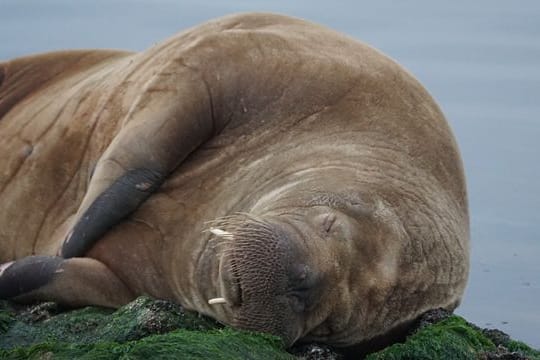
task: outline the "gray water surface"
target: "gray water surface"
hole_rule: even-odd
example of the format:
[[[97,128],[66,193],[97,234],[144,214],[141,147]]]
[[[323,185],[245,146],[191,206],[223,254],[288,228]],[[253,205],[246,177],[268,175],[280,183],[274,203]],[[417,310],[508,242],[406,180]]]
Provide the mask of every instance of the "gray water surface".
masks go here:
[[[141,50],[181,30],[211,18],[239,11],[271,11],[302,17],[324,24],[367,42],[391,56],[415,74],[439,102],[455,132],[465,163],[470,200],[472,249],[472,266],[469,286],[458,313],[481,326],[497,327],[540,349],[540,144],[540,1],[532,0],[515,2],[487,0],[441,2],[427,1],[379,1],[368,3],[353,1],[222,1],[124,1],[104,0],[82,1],[58,0],[0,0],[0,60],[31,53],[69,48],[114,48]]]

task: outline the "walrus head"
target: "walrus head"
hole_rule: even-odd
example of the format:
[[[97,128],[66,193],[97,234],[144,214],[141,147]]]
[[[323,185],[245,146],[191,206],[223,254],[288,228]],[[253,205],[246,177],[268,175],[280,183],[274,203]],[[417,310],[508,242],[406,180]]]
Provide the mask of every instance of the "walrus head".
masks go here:
[[[325,196],[309,201],[302,207],[275,210],[263,216],[238,214],[220,219],[211,224],[210,230],[220,242],[219,289],[220,296],[209,300],[210,305],[229,307],[230,318],[223,322],[242,329],[265,332],[280,336],[288,346],[300,339],[320,340],[337,345],[351,345],[362,335],[362,316],[370,310],[368,304],[391,284],[394,274],[388,265],[389,258],[382,255],[386,240],[378,240],[383,236],[376,212],[362,204],[340,196]]]

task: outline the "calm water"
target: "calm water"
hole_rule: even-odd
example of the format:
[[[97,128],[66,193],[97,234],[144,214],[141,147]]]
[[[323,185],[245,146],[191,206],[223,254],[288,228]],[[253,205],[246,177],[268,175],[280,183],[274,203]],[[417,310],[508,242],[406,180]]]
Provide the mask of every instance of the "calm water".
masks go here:
[[[540,349],[540,144],[540,2],[536,0],[515,2],[487,0],[442,2],[424,1],[383,1],[360,5],[354,1],[277,1],[133,1],[94,0],[90,1],[0,0],[0,60],[41,51],[68,48],[118,48],[140,50],[180,30],[210,18],[238,11],[273,11],[302,17],[322,23],[370,43],[396,59],[415,74],[439,102],[453,127],[465,161],[470,199],[472,234],[472,271],[465,299],[458,312],[479,325],[497,327]]]

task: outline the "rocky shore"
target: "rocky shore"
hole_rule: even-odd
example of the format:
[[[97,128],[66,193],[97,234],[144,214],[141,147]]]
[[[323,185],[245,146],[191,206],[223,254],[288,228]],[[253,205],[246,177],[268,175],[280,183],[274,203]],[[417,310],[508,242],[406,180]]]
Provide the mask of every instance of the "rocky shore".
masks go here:
[[[74,310],[64,309],[53,303],[45,303],[29,306],[22,306],[0,300],[0,359],[209,359],[337,359],[358,358],[353,349],[346,351],[319,344],[302,344],[287,350],[283,347],[279,339],[268,335],[245,332],[221,326],[212,320],[194,313],[184,311],[178,304],[142,297],[117,310],[89,307]],[[441,311],[434,311],[425,315],[403,343],[397,343],[378,352],[367,355],[367,359],[540,359],[540,352],[512,339],[500,331],[481,329],[461,318]]]

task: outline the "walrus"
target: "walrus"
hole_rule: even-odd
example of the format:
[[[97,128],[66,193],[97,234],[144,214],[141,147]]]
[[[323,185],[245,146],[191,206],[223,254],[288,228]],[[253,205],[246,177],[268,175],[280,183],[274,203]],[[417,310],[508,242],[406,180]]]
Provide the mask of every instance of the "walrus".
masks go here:
[[[345,347],[383,336],[409,323],[428,310],[441,307],[452,310],[459,304],[467,281],[469,227],[466,189],[462,163],[455,139],[439,107],[417,80],[397,63],[366,44],[307,21],[279,15],[258,13],[228,16],[199,25],[139,53],[109,50],[64,51],[28,56],[0,63],[0,263],[0,298],[24,302],[48,300],[71,306],[96,305],[116,308],[143,294],[172,301],[234,327],[278,335],[288,346],[301,339]]]

